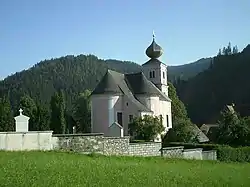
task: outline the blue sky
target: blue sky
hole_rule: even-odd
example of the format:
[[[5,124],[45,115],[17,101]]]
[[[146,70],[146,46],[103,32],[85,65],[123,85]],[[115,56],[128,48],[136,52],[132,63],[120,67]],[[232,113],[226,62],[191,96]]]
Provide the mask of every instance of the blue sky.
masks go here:
[[[215,55],[220,47],[227,45],[230,40],[233,46],[237,44],[241,51],[250,41],[250,26],[249,22],[250,12],[250,0],[244,0],[235,1],[221,0],[145,0],[141,1],[129,0],[124,1],[112,0],[42,0],[38,1],[30,0],[0,0],[0,78],[3,78],[10,74],[30,67],[41,60],[72,54],[92,54],[104,59],[108,58],[133,61],[142,64],[147,60],[145,50],[152,40],[152,30],[155,31],[157,43],[161,45],[164,50],[164,54],[160,59],[169,65],[183,64],[191,62],[203,57],[207,57]]]

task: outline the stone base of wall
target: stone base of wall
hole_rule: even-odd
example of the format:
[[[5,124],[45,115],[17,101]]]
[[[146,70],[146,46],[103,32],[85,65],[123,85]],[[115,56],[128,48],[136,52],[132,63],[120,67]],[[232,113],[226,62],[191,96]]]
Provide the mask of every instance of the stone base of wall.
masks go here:
[[[129,137],[106,137],[101,134],[77,134],[55,135],[52,136],[52,131],[32,131],[30,132],[0,132],[0,150],[14,151],[31,150],[60,150],[73,151],[82,153],[86,154],[91,153],[97,153],[107,155],[113,155],[136,156],[160,156],[168,158],[182,158],[189,159],[212,160],[216,160],[217,158],[215,150],[207,151],[203,151],[202,148],[194,149],[186,149],[182,146],[176,147],[169,147],[161,148],[161,143],[157,142],[135,143],[129,143]]]
[[[161,154],[160,149],[161,151],[161,143],[159,142],[148,142],[146,143],[130,143],[129,146],[129,155],[132,156],[160,156]]]
[[[51,150],[52,148],[52,131],[31,131],[27,132],[0,132],[0,150],[14,151],[33,150]]]
[[[129,137],[104,137],[103,134],[68,134],[66,135],[53,135],[52,141],[53,149],[59,149],[79,152],[87,154],[88,153],[98,153],[106,155],[115,155],[138,156],[160,156],[168,158],[174,158],[195,159],[204,160],[202,159],[211,160],[216,160],[216,150],[202,152],[202,148],[194,149],[186,149],[182,146],[176,147],[169,147],[161,148],[161,143],[157,142],[135,143],[129,143]]]

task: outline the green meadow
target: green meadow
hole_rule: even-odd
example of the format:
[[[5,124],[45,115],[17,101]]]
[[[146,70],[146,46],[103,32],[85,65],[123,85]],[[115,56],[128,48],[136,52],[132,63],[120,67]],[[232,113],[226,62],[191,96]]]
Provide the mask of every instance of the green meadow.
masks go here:
[[[177,160],[173,159],[165,159],[157,157],[144,158],[138,157],[110,157],[94,155],[83,155],[74,153],[56,152],[0,152],[0,186],[27,187],[44,187],[48,186],[53,187],[61,186],[69,187],[74,186],[89,187],[93,186],[100,187],[117,187],[121,186],[136,187],[145,187],[149,186],[153,187],[166,186],[216,186],[220,187],[225,186],[250,186],[250,163],[226,163],[214,161]]]

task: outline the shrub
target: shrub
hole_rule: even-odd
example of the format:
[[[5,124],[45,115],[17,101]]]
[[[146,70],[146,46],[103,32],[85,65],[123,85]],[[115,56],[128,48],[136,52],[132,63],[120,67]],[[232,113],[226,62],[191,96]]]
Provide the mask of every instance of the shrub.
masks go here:
[[[231,147],[227,145],[211,144],[201,144],[189,143],[175,142],[171,142],[167,145],[170,146],[184,146],[185,149],[199,148],[203,148],[204,151],[213,150],[217,150],[217,158],[219,161],[228,162],[250,162],[250,147],[236,147],[238,148]]]
[[[228,162],[250,162],[250,147],[241,147],[235,148],[227,146],[221,146],[217,148],[217,156],[218,160]]]
[[[162,121],[161,117],[145,115],[145,116],[133,119],[132,123],[129,124],[129,132],[132,137],[133,135],[135,139],[140,140],[144,140],[148,141],[153,140],[160,134],[164,131],[164,126],[163,126],[161,121]]]

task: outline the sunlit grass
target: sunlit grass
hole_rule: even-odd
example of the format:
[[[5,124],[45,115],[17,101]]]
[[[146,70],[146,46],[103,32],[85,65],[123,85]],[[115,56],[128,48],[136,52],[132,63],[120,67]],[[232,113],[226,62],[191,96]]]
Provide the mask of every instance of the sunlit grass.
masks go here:
[[[143,187],[150,186],[154,187],[165,186],[216,186],[250,186],[250,164],[236,163],[224,163],[208,161],[176,160],[168,160],[161,158],[118,157],[88,156],[79,154],[56,152],[0,152],[0,186],[27,187],[63,186],[67,187],[74,186],[89,186],[107,187],[130,186]]]

